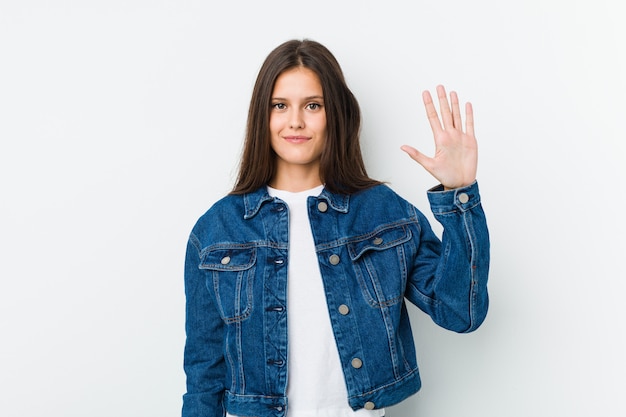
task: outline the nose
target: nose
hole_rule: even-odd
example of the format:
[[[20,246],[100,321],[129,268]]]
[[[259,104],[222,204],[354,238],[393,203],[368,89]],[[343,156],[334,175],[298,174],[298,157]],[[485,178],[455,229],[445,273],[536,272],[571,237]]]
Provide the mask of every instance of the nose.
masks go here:
[[[298,110],[294,110],[291,115],[290,120],[290,128],[295,129],[300,129],[304,127],[304,124],[302,116],[300,111]]]

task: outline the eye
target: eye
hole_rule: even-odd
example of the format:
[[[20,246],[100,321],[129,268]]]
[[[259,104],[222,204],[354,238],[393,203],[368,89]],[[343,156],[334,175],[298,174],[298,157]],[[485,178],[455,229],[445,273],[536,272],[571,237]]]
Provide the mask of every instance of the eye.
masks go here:
[[[273,105],[272,103],[272,108],[276,110],[282,110],[286,109],[286,105],[283,103],[274,103]]]
[[[322,107],[323,106],[319,103],[311,103],[307,104],[306,108],[310,110],[317,111],[315,110],[320,110]]]

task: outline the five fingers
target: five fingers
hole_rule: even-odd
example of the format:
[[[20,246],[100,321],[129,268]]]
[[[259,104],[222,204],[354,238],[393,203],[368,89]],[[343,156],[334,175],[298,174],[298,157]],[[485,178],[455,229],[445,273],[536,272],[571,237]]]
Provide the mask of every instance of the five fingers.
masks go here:
[[[462,118],[458,95],[453,91],[449,93],[449,98],[444,87],[440,84],[436,89],[439,107],[438,112],[429,91],[424,91],[422,96],[428,120],[434,135],[436,149],[434,157],[428,157],[411,146],[405,145],[401,147],[410,157],[420,164],[448,189],[457,188],[471,183],[475,179],[476,169],[476,160],[473,109],[470,103],[465,104],[465,127],[462,123]]]

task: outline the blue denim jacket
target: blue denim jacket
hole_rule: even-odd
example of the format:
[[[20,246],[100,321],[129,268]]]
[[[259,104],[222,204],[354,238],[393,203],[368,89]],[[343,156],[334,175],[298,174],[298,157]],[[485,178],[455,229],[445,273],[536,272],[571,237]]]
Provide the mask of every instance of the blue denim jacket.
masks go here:
[[[339,195],[323,190],[319,197],[308,197],[308,210],[331,321],[347,386],[349,404],[353,409],[386,407],[397,403],[419,390],[421,385],[412,333],[404,299],[409,300],[430,316],[440,326],[458,332],[472,332],[483,322],[488,308],[487,281],[489,262],[489,239],[485,217],[481,206],[478,185],[474,183],[468,187],[447,191],[433,189],[428,194],[432,212],[444,228],[442,242],[437,238],[423,214],[383,184],[353,195]],[[269,417],[285,415],[287,408],[288,348],[287,325],[288,209],[283,201],[271,197],[263,187],[251,194],[225,196],[198,220],[189,238],[185,266],[186,320],[186,340],[184,366],[187,377],[187,392],[183,397],[183,417],[222,417],[227,409],[232,415]]]

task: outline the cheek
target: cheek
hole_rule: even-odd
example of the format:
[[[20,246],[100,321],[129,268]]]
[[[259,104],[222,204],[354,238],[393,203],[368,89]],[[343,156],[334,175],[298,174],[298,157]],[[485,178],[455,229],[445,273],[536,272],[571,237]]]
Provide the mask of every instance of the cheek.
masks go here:
[[[269,123],[269,128],[271,133],[275,133],[278,124],[275,116],[270,116]]]
[[[325,115],[319,119],[317,127],[318,127],[318,131],[324,134],[324,136],[326,135],[327,127],[326,119]]]
[[[276,133],[280,131],[283,127],[284,125],[284,116],[281,114],[271,113],[269,119],[269,126],[270,130],[272,133]]]

